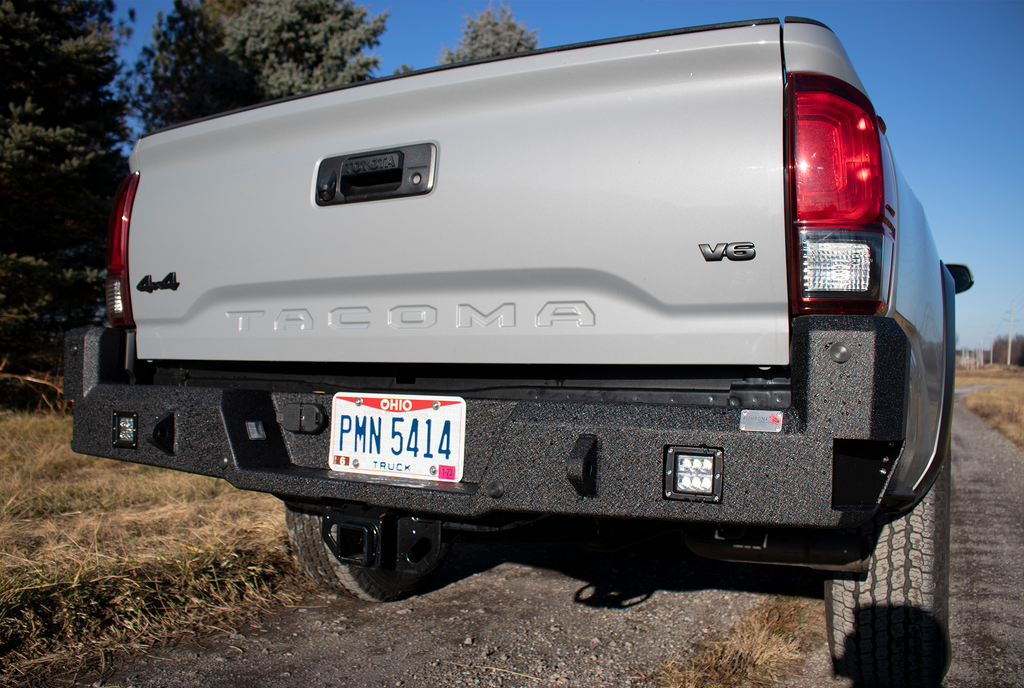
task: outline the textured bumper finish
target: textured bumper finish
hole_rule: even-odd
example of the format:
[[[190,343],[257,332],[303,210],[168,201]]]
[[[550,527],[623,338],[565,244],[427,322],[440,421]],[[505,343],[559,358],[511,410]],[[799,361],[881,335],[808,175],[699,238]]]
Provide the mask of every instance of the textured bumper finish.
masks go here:
[[[491,512],[549,513],[723,523],[831,527],[855,524],[870,516],[872,511],[841,511],[832,509],[832,439],[903,440],[909,349],[906,337],[894,321],[885,318],[812,316],[795,320],[792,349],[793,406],[785,411],[781,433],[740,432],[740,409],[644,404],[569,403],[468,399],[464,483],[412,485],[378,479],[354,480],[326,469],[329,434],[299,435],[280,430],[275,411],[297,400],[330,406],[328,395],[125,384],[117,364],[121,344],[117,332],[92,328],[73,331],[68,339],[66,388],[75,402],[74,451],[221,477],[240,488],[267,492],[298,501],[347,500],[418,513],[442,514],[454,518],[475,518]],[[686,502],[662,498],[664,451],[669,446],[711,446],[724,450],[722,503]],[[567,475],[567,461],[580,435],[597,436],[597,496],[580,496]],[[112,412],[138,412],[142,437],[136,450],[111,447]],[[174,412],[173,455],[145,440],[159,417]],[[249,440],[244,422],[260,420],[266,431],[266,440]],[[837,364],[829,350],[839,342],[853,355]]]

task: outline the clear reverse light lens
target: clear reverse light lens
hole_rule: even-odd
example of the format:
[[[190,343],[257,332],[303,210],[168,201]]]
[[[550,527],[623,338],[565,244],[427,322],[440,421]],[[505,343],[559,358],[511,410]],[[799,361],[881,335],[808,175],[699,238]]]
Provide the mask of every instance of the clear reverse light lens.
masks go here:
[[[106,278],[106,304],[107,312],[110,317],[122,317],[124,312],[122,296],[120,276],[111,275]]]
[[[867,292],[870,287],[871,259],[871,250],[867,242],[841,241],[812,241],[804,238],[802,247],[803,259],[803,292]]]

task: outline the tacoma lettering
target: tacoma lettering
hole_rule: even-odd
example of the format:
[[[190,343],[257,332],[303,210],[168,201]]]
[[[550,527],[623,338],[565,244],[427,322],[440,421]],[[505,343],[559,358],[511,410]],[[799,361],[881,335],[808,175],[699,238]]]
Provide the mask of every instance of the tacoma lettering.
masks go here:
[[[535,327],[542,328],[554,327],[556,323],[574,324],[580,327],[593,327],[596,323],[596,313],[585,301],[551,301],[544,304],[536,314]],[[504,303],[489,311],[481,310],[469,304],[459,304],[456,310],[455,329],[469,329],[477,326],[490,329],[495,323],[498,329],[511,329],[517,326],[516,303]],[[438,309],[430,305],[397,306],[390,309],[385,317],[375,320],[398,330],[426,329],[433,327],[439,320]],[[371,308],[365,306],[335,307],[327,313],[327,326],[334,331],[363,330],[370,328],[375,321]],[[314,322],[308,309],[287,309],[281,311],[273,323],[273,331],[298,330],[313,330]],[[225,311],[225,315],[233,330],[240,332],[250,332],[265,312],[254,310]]]

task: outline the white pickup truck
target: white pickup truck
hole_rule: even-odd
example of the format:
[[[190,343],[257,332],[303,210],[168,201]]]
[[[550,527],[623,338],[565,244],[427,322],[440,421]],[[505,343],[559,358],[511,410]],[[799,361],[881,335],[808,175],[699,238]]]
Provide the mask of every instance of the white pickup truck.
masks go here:
[[[691,550],[706,557],[827,569],[828,638],[838,670],[865,685],[938,685],[948,666],[947,601],[949,466],[955,292],[971,286],[970,270],[941,263],[921,206],[892,160],[884,128],[841,44],[827,26],[789,17],[698,27],[598,41],[431,69],[279,101],[150,133],[137,142],[111,217],[106,285],[109,328],[76,329],[67,338],[65,390],[74,402],[74,451],[209,475],[283,499],[294,552],[309,575],[324,586],[383,601],[411,594],[458,537],[515,530],[609,547],[673,531]]]

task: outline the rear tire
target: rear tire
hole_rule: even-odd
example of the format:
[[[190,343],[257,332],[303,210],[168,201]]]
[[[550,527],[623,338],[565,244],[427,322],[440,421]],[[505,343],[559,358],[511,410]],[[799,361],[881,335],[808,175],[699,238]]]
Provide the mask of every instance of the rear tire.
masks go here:
[[[878,539],[867,574],[835,574],[825,585],[826,619],[829,645],[837,674],[855,679],[858,686],[931,687],[939,686],[948,669],[950,660],[948,628],[948,569],[950,513],[950,461],[948,457],[930,492],[912,511],[897,518],[880,516],[861,528],[861,534]]]
[[[416,593],[422,586],[424,580],[430,572],[418,575],[378,569],[371,569],[339,562],[324,542],[321,533],[321,517],[318,513],[299,510],[285,503],[286,524],[293,554],[310,579],[326,591],[351,594],[363,600],[386,602],[394,601]]]

